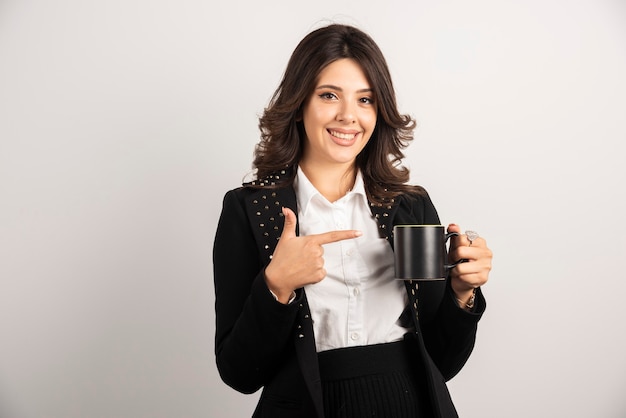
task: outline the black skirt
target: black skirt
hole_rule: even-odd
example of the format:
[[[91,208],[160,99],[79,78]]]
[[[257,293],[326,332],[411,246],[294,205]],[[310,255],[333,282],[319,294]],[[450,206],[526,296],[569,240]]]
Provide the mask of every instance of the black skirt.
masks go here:
[[[399,342],[344,348],[325,351],[318,354],[322,386],[325,418],[359,418],[363,417],[392,418],[425,418],[433,416],[430,404],[423,368],[415,342],[409,339]]]

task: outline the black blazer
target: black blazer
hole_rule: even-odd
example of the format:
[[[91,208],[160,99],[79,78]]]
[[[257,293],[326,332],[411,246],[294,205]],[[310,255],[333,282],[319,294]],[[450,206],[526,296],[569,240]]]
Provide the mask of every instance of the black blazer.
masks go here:
[[[297,214],[296,196],[292,187],[270,189],[242,187],[228,192],[224,197],[223,208],[217,228],[213,250],[216,321],[215,350],[218,370],[224,382],[241,393],[252,393],[263,387],[263,391],[253,417],[272,417],[323,418],[322,390],[309,308],[304,290],[298,288],[294,303],[287,305],[277,302],[267,288],[264,278],[264,268],[270,261],[284,224],[281,208],[288,207]],[[478,289],[473,313],[459,308],[447,281],[419,283],[406,282],[419,350],[416,354],[423,362],[435,417],[458,417],[445,383],[458,373],[469,357],[474,345],[477,324],[485,308],[485,300]],[[392,230],[394,224],[440,224],[439,218],[428,196],[404,195],[383,204],[371,204],[372,215],[378,220],[380,235],[392,244]]]

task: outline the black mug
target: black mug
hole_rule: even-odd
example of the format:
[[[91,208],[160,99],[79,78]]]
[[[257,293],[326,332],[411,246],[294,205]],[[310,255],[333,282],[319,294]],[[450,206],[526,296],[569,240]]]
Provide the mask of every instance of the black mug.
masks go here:
[[[429,281],[446,279],[448,271],[463,260],[450,264],[446,264],[447,254],[446,243],[449,237],[461,235],[455,232],[446,233],[444,225],[395,225],[393,229],[395,272],[395,278],[405,280],[420,280]]]

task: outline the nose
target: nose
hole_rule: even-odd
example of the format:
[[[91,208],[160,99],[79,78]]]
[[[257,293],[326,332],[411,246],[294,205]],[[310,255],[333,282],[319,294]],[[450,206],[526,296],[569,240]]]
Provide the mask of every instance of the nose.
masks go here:
[[[338,111],[336,118],[337,121],[345,123],[352,123],[356,122],[356,118],[355,105],[347,101],[343,101]]]

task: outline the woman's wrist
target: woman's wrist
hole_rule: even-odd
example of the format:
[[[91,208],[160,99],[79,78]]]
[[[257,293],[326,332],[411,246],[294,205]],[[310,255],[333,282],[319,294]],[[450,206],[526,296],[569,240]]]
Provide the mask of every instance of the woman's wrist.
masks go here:
[[[295,299],[296,294],[294,290],[287,289],[283,289],[279,288],[272,283],[271,279],[269,279],[267,273],[267,268],[264,274],[266,285],[272,296],[279,302],[284,304],[288,304]]]
[[[473,288],[463,292],[458,292],[454,291],[455,296],[457,303],[459,307],[466,310],[470,310],[474,308],[476,290],[477,289]]]
[[[270,289],[269,290],[271,294],[275,299],[277,301],[283,304],[290,304],[296,297],[296,293],[295,291],[291,291],[291,295],[290,293],[287,299],[283,296],[278,296],[275,292]]]

